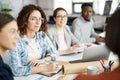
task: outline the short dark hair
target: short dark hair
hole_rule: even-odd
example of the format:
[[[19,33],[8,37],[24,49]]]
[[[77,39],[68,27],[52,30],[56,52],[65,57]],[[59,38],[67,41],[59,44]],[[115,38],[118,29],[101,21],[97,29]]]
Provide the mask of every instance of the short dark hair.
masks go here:
[[[81,7],[82,11],[84,7],[91,7],[92,9],[92,5],[89,3],[83,3]]]
[[[113,13],[109,19],[109,20],[106,26],[106,35],[105,40],[106,44],[110,50],[117,54],[119,57],[120,60],[120,36],[119,38],[120,30],[120,9],[119,9],[114,13]]]
[[[13,18],[10,14],[0,13],[0,30],[8,23],[14,20],[15,20],[14,17]]]

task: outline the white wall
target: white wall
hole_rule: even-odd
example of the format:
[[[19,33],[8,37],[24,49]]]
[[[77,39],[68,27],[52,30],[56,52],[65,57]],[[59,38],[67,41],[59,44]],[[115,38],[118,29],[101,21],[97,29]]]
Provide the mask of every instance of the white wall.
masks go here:
[[[54,9],[58,7],[62,7],[66,9],[69,15],[70,14],[72,13],[72,0],[54,0]]]
[[[36,5],[37,4],[37,0],[0,0],[1,2],[8,3],[9,1],[9,8],[13,10],[10,12],[11,15],[16,18],[17,17],[19,12],[22,8],[24,5],[31,4],[35,4]]]
[[[111,14],[115,11],[118,6],[118,5],[120,2],[120,0],[113,0],[111,7],[110,14]]]
[[[69,14],[73,13],[72,12],[72,1],[75,2],[80,1],[84,2],[91,1],[96,1],[93,3],[97,3],[95,4],[94,5],[94,9],[96,12],[97,13],[101,14],[102,16],[104,7],[105,0],[0,0],[1,1],[5,1],[3,2],[8,1],[10,2],[10,8],[13,10],[9,13],[11,14],[16,18],[19,12],[22,8],[23,6],[29,4],[33,4],[38,5],[42,7],[46,14],[47,18],[50,17],[48,16],[53,14],[53,10],[58,7],[62,7],[66,9]],[[120,0],[113,0],[113,3],[112,4],[110,13],[113,13],[117,6],[118,2],[116,1],[120,1]]]
[[[58,7],[62,7],[66,9],[69,14],[73,13],[72,12],[72,0],[38,0],[38,5],[41,6],[44,10],[46,14],[48,20],[49,18],[50,17],[48,16],[53,15],[54,8],[55,9]]]
[[[47,19],[48,19],[50,15],[52,15],[54,7],[54,0],[38,0],[38,5],[43,8],[44,11],[46,15]]]
[[[94,5],[93,9],[96,15],[97,14],[103,15],[103,14],[105,3],[106,0],[94,0],[93,7]]]
[[[12,0],[11,5],[12,12],[11,10],[10,14],[16,18],[17,17],[20,10],[22,9],[23,3],[21,0]]]
[[[104,11],[105,3],[106,0],[94,0],[94,4],[93,7],[94,5],[94,10],[96,14],[98,14],[103,15]],[[111,14],[114,12],[118,5],[120,0],[112,0],[111,8],[110,13]]]
[[[93,0],[71,0],[74,2],[93,2]]]

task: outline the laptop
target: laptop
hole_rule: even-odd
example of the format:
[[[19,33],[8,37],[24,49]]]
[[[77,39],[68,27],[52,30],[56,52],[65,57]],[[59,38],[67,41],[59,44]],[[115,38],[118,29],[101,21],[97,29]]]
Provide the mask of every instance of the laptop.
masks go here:
[[[110,50],[106,47],[105,43],[104,45],[102,44],[103,45],[98,45],[89,47],[85,49],[84,48],[83,55],[83,56],[81,60],[77,60],[69,61],[71,63],[86,62],[93,61],[100,61],[98,60],[103,59],[107,60],[109,58]]]

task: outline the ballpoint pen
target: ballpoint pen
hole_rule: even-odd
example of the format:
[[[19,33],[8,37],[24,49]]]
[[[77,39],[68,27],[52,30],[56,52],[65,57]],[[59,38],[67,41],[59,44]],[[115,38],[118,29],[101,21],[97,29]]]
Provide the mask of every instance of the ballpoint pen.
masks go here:
[[[101,59],[100,62],[105,72],[106,71],[110,71],[110,69],[109,65],[107,65],[105,65],[105,60]],[[110,65],[111,61],[109,61],[109,63]]]
[[[54,61],[45,60],[45,64],[42,64],[39,64],[39,66],[45,66],[46,63],[47,64],[52,64],[53,62]]]
[[[113,61],[109,61],[109,69],[110,71],[114,63]]]
[[[105,64],[103,59],[101,59],[100,62],[105,72],[106,69]]]
[[[45,60],[46,63],[51,64],[53,63],[53,61]]]

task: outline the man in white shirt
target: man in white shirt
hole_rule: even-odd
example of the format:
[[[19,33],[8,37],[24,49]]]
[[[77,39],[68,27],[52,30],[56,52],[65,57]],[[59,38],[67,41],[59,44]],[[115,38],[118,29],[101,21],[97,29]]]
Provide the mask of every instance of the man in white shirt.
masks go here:
[[[80,17],[77,18],[73,21],[72,26],[72,30],[71,30],[76,37],[78,39],[79,39],[81,43],[85,43],[96,42],[102,42],[105,40],[99,36],[94,30],[94,26],[93,28],[94,24],[94,23],[92,19],[92,11],[93,13],[92,9],[92,5],[88,3],[84,3],[84,5],[83,3],[81,7],[82,13],[81,11],[82,15],[81,13]]]

